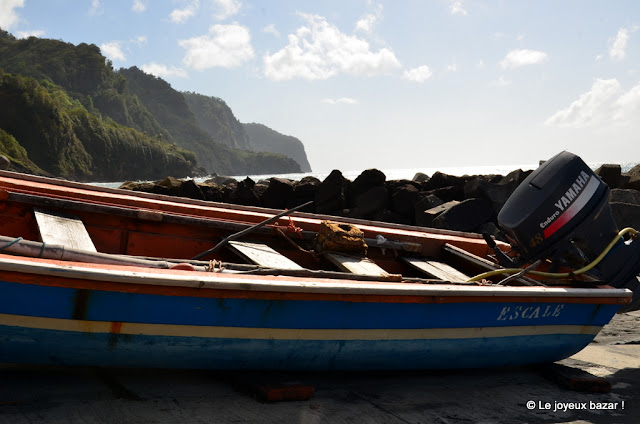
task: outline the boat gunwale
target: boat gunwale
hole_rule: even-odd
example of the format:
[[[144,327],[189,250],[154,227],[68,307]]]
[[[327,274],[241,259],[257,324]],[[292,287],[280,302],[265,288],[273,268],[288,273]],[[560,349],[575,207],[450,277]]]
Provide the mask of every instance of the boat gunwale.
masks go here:
[[[277,294],[306,295],[311,299],[315,296],[337,296],[346,301],[351,296],[402,301],[403,296],[419,302],[472,302],[476,301],[503,302],[507,300],[523,302],[537,302],[542,301],[622,304],[631,302],[632,293],[629,289],[606,288],[570,288],[527,286],[523,287],[501,286],[462,286],[451,284],[422,284],[398,282],[366,282],[347,280],[339,281],[321,278],[209,273],[190,271],[79,263],[35,258],[26,258],[0,254],[0,271],[49,277],[53,280],[63,278],[62,282],[51,281],[52,285],[66,285],[73,280],[98,281],[91,289],[119,291],[112,286],[100,288],[100,283],[115,283],[121,286],[120,291],[135,291],[133,287],[148,286],[145,291],[163,293],[163,289],[195,289],[199,293],[210,291],[212,295],[222,295],[234,292],[242,297],[242,293],[248,296],[268,296]],[[46,285],[46,278],[40,283],[28,283]],[[189,290],[191,296],[201,296]]]

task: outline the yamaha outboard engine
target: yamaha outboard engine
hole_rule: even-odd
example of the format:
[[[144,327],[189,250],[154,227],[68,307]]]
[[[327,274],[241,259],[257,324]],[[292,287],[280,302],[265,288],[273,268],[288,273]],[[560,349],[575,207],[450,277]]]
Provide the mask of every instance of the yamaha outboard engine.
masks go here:
[[[539,259],[551,259],[551,271],[560,266],[576,270],[594,261],[618,234],[618,229],[612,216],[609,200],[610,189],[578,156],[565,151],[548,160],[526,178],[506,202],[498,215],[498,223],[516,253],[515,264],[530,263]],[[638,277],[640,270],[640,240],[634,242],[621,239],[595,267],[589,271],[590,275],[607,284],[620,288],[628,288],[634,292],[632,304],[624,308],[624,312],[640,308],[640,283]]]

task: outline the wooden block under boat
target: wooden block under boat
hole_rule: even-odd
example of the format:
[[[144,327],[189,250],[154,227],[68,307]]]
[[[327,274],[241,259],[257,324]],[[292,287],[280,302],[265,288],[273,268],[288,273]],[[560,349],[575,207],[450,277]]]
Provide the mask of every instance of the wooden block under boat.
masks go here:
[[[303,270],[304,268],[288,258],[284,256],[265,244],[248,242],[232,241],[228,241],[229,245],[234,251],[247,260],[258,265],[270,268],[296,270]]]
[[[71,215],[64,215],[40,209],[34,208],[34,213],[43,243],[59,245],[70,248],[94,252],[97,251],[82,221],[76,217]]]

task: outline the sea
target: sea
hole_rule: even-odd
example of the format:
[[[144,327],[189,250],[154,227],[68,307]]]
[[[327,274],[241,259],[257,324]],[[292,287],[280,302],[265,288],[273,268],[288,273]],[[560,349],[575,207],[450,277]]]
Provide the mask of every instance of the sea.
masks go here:
[[[399,180],[403,179],[412,180],[417,173],[421,173],[431,176],[436,172],[457,176],[472,175],[505,175],[517,169],[528,170],[536,169],[539,165],[538,163],[530,163],[528,164],[493,165],[449,167],[394,168],[392,169],[380,169],[385,175],[387,180]],[[296,181],[308,176],[312,176],[317,178],[322,181],[332,172],[331,171],[299,173],[256,175],[245,174],[230,176],[239,181],[249,178],[256,182],[264,179],[268,179],[272,177],[284,178]],[[343,176],[352,181],[363,172],[366,168],[364,169],[341,171]],[[124,182],[97,182],[92,184],[98,186],[117,188]],[[638,164],[637,162],[621,164],[622,172],[626,172]],[[601,166],[603,163],[588,163],[588,166],[594,170]],[[195,181],[199,183],[211,178],[211,176],[194,178]]]

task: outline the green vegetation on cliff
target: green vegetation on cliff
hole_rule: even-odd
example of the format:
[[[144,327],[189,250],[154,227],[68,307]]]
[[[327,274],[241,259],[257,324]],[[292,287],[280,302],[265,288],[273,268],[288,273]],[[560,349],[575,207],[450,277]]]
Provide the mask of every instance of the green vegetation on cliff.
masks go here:
[[[83,43],[76,46],[62,41],[32,37],[19,40],[0,28],[0,105],[0,126],[3,149],[13,151],[8,155],[17,169],[48,174],[81,180],[157,179],[170,175],[181,177],[207,171],[230,175],[299,172],[301,167],[294,160],[279,154],[249,151],[249,140],[243,128],[226,105],[217,109],[191,108],[183,94],[175,90],[164,80],[147,74],[135,67],[115,71],[96,45]],[[15,144],[24,150],[18,155]]]
[[[255,123],[243,124],[245,130],[256,149],[257,150],[281,154],[285,155],[295,160],[300,166],[302,172],[311,172],[311,168],[307,158],[303,143],[298,139],[292,136],[284,135],[264,125]]]
[[[79,101],[70,99],[63,89],[47,81],[41,84],[33,78],[8,74],[0,71],[0,104],[12,106],[0,109],[0,127],[4,135],[2,144],[9,158],[23,166],[22,170],[30,170],[39,174],[41,170],[48,174],[78,180],[103,180],[150,179],[169,174],[183,176],[193,175],[196,160],[193,153],[181,150],[170,144],[153,140],[136,130],[118,124],[109,118],[105,120],[89,113]]]

